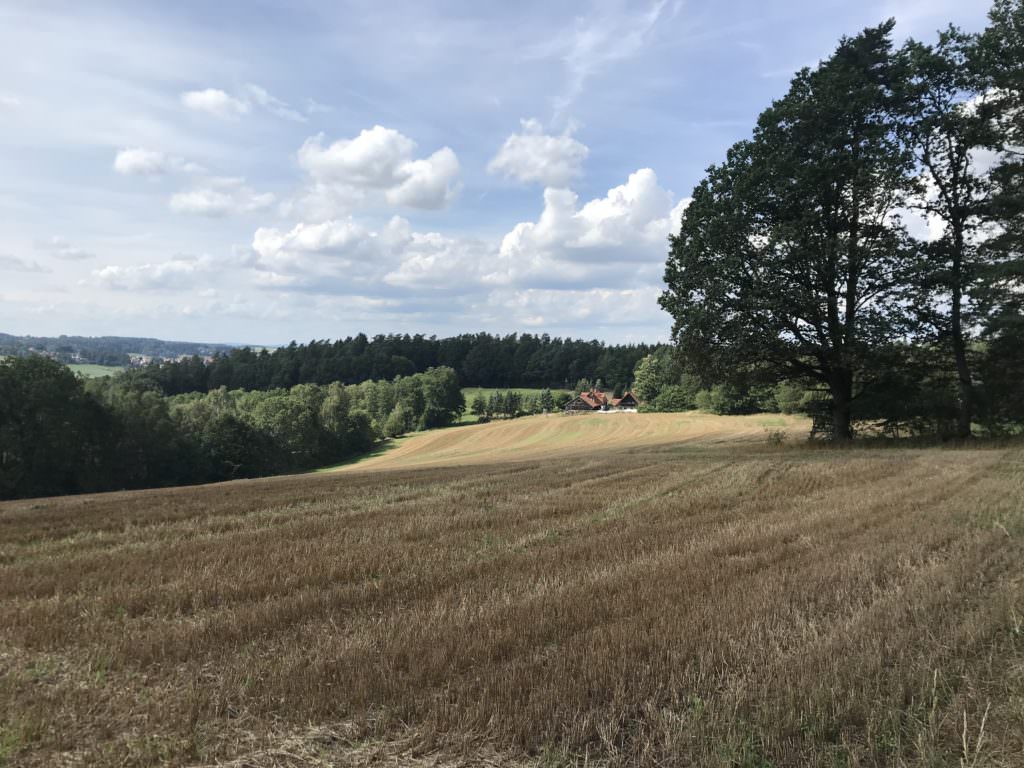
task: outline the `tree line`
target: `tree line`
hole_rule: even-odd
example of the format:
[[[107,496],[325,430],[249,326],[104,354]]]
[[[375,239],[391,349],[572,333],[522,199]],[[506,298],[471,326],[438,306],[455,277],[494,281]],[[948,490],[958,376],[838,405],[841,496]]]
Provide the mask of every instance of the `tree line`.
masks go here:
[[[469,405],[470,411],[480,421],[488,421],[495,418],[517,418],[523,416],[557,412],[562,411],[567,403],[573,398],[566,392],[554,392],[546,388],[538,392],[525,393],[514,390],[489,392],[486,396],[483,392],[477,393]],[[581,391],[590,388],[586,385]]]
[[[492,335],[486,333],[466,334],[441,339],[420,335],[378,335],[371,338],[361,334],[336,341],[315,340],[305,344],[293,343],[273,351],[237,348],[217,356],[210,364],[196,356],[179,362],[152,364],[130,374],[154,383],[165,395],[210,391],[218,388],[260,390],[290,387],[305,383],[326,384],[334,382],[353,384],[369,380],[388,380],[442,366],[455,370],[463,386],[495,388],[566,388],[580,379],[601,379],[610,385],[626,386],[638,361],[657,348],[653,345],[610,345],[594,340],[588,341],[529,334]]]
[[[298,471],[331,464],[365,452],[382,438],[414,430],[446,426],[459,420],[465,406],[457,377],[451,368],[435,368],[389,381],[368,381],[357,385],[309,384],[259,391],[219,389],[167,397],[142,380],[127,376],[83,380],[58,362],[37,355],[0,361],[0,498],[18,498],[84,492],[190,484]]]
[[[892,20],[841,41],[832,57],[795,75],[788,92],[761,114],[751,137],[732,146],[695,189],[678,234],[671,237],[661,304],[674,318],[673,336],[683,374],[702,384],[748,391],[785,382],[818,393],[819,414],[837,439],[851,438],[857,421],[879,421],[889,429],[930,430],[966,438],[977,423],[995,430],[1014,430],[1024,419],[1024,262],[1021,237],[1024,207],[1024,11],[1020,0],[996,0],[987,29],[974,35],[950,26],[933,42],[892,43]],[[911,215],[927,217],[929,236],[908,228]]]

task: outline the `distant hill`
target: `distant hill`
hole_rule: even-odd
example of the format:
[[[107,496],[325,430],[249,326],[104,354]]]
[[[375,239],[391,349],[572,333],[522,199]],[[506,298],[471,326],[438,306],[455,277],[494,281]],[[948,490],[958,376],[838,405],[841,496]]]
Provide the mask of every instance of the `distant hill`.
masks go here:
[[[8,355],[19,356],[35,353],[45,355],[66,363],[124,366],[139,358],[162,359],[174,359],[183,355],[211,356],[232,349],[234,345],[172,341],[149,338],[110,336],[92,337],[64,335],[57,337],[16,336],[0,332],[0,356]]]

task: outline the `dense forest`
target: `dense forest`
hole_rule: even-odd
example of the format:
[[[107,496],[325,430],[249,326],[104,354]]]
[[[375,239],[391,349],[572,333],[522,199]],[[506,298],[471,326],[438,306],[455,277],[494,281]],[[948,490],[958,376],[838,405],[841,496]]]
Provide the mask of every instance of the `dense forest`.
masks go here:
[[[336,341],[312,341],[306,345],[294,343],[274,351],[237,348],[220,355],[210,364],[197,357],[174,363],[152,364],[132,374],[155,383],[165,395],[209,391],[217,388],[263,390],[308,383],[325,384],[335,382],[349,384],[412,375],[438,366],[455,370],[462,385],[495,388],[571,388],[579,379],[600,380],[610,387],[628,385],[638,360],[657,349],[652,345],[607,345],[601,342],[554,338],[547,335],[515,334],[503,336],[479,333],[440,339],[421,335],[380,335],[369,338],[363,334]]]
[[[413,430],[447,426],[457,420],[465,408],[455,371],[442,367],[390,381],[370,381],[351,386],[306,384],[265,391],[217,390],[168,398],[126,376],[84,380],[59,363],[39,355],[0,362],[0,499],[198,483],[303,470],[334,463],[366,451],[379,439]]]
[[[740,391],[786,382],[821,393],[831,436],[849,440],[859,421],[874,421],[968,438],[979,423],[995,430],[1014,431],[1024,419],[1024,252],[1024,6],[1017,0],[996,0],[985,32],[971,35],[951,26],[932,45],[913,41],[894,46],[891,21],[843,40],[832,57],[795,75],[788,92],[761,114],[750,139],[736,143],[696,188],[678,234],[672,237],[661,304],[674,318],[673,336],[685,375]],[[926,233],[908,226],[913,215],[926,218]]]

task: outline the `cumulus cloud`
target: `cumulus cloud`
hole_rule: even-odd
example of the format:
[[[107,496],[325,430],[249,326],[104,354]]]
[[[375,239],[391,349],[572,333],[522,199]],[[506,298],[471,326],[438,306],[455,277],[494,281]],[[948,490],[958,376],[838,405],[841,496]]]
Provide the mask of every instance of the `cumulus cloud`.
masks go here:
[[[254,106],[263,109],[278,117],[297,122],[306,122],[307,117],[282,100],[274,96],[261,86],[250,83],[245,85],[234,95],[216,88],[188,91],[181,94],[181,102],[188,109],[213,115],[222,119],[236,119],[253,111]]]
[[[254,212],[268,208],[275,202],[275,196],[271,193],[258,193],[244,183],[244,179],[235,178],[215,177],[192,189],[176,193],[170,199],[170,209],[177,213],[192,214],[210,217],[221,217],[233,214]]]
[[[115,157],[113,165],[115,171],[123,175],[158,176],[175,172],[199,172],[203,169],[197,164],[188,162],[182,158],[170,156],[163,152],[142,147],[134,147],[120,150]]]
[[[312,185],[298,202],[298,207],[317,217],[328,217],[334,212],[368,202],[376,195],[390,204],[422,209],[437,209],[445,207],[458,192],[460,166],[456,153],[446,146],[425,158],[414,158],[416,143],[396,130],[377,125],[361,132],[356,138],[338,140],[325,146],[323,133],[306,140],[298,152],[298,164],[309,176]]]
[[[623,280],[635,266],[644,264],[660,268],[664,261],[667,236],[678,228],[688,200],[673,204],[672,194],[660,186],[653,169],[640,169],[629,176],[626,183],[609,190],[606,196],[592,200],[579,208],[576,194],[566,189],[546,188],[544,194],[544,208],[537,221],[518,223],[503,239],[499,249],[501,271],[492,273],[488,279],[494,283],[527,281],[540,275],[564,275],[572,277],[580,266],[566,271],[564,264],[584,262],[588,276],[598,277],[603,269],[613,269]]]
[[[451,290],[462,290],[479,284],[494,254],[492,246],[475,238],[453,237],[434,232],[424,233],[412,232],[406,224],[404,233],[393,232],[393,244],[396,266],[392,267],[383,279],[386,284],[418,290],[430,289]]]
[[[125,266],[109,265],[93,271],[93,275],[100,284],[115,290],[165,290],[191,287],[200,281],[206,279],[212,268],[212,259],[208,256],[197,257],[181,255],[168,261]]]
[[[456,290],[479,282],[485,268],[494,255],[494,246],[473,238],[453,237],[434,232],[415,232],[405,218],[394,216],[380,229],[371,229],[349,218],[312,224],[300,223],[286,231],[275,228],[259,228],[254,235],[252,249],[257,255],[258,284],[267,287],[301,287],[305,290],[327,292],[358,290],[386,293],[392,289],[425,290]]]
[[[328,263],[325,258],[332,260],[334,264],[347,268],[369,268],[374,266],[378,253],[378,234],[349,219],[331,220],[315,224],[299,223],[288,231],[262,227],[255,232],[251,246],[260,258],[260,265],[271,271],[282,272],[289,270],[304,271],[318,271],[318,267]]]
[[[9,254],[4,254],[0,253],[0,271],[28,273],[45,273],[50,271],[35,261],[30,261],[19,258]]]
[[[246,114],[250,111],[250,105],[245,101],[230,95],[223,90],[211,88],[200,90],[188,91],[181,94],[181,102],[187,108],[194,111],[207,113],[223,119],[234,119]]]
[[[668,234],[677,228],[687,201],[674,203],[671,193],[661,187],[651,169],[641,169],[603,196],[580,206],[576,195],[568,189],[546,188],[543,209],[536,221],[517,224],[501,241],[413,230],[408,221],[397,216],[376,230],[350,216],[313,223],[300,221],[291,228],[261,227],[255,232],[251,246],[256,283],[262,287],[326,294],[402,296],[419,302],[426,293],[459,292],[465,297],[486,295],[489,291],[578,291],[582,285],[589,290],[631,290],[660,285]],[[387,175],[388,163],[375,163],[362,154],[358,162],[342,156],[334,167],[345,167],[349,178],[374,179]]]
[[[547,135],[540,122],[534,119],[521,120],[522,132],[510,135],[488,165],[488,171],[493,174],[500,174],[526,183],[537,182],[552,187],[564,187],[574,178],[580,175],[583,163],[589,152],[586,146],[572,137],[572,130],[568,129],[560,135]]]
[[[67,261],[78,261],[94,258],[95,254],[80,248],[74,246],[65,239],[58,236],[54,236],[46,240],[36,242],[36,248],[49,253],[52,257]]]

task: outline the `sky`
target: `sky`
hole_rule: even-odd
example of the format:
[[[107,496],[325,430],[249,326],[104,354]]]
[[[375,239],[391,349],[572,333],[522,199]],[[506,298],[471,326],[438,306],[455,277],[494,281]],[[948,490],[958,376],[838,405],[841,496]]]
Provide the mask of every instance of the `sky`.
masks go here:
[[[975,31],[985,24],[988,0],[675,0],[472,2],[282,0],[143,2],[0,0],[0,332],[39,335],[115,335],[268,345],[369,333],[529,332],[627,342],[667,341],[671,319],[657,306],[668,245],[692,189],[733,143],[749,136],[758,113],[786,91],[791,74],[828,56],[841,37],[894,16],[897,36],[929,41],[950,22]]]

